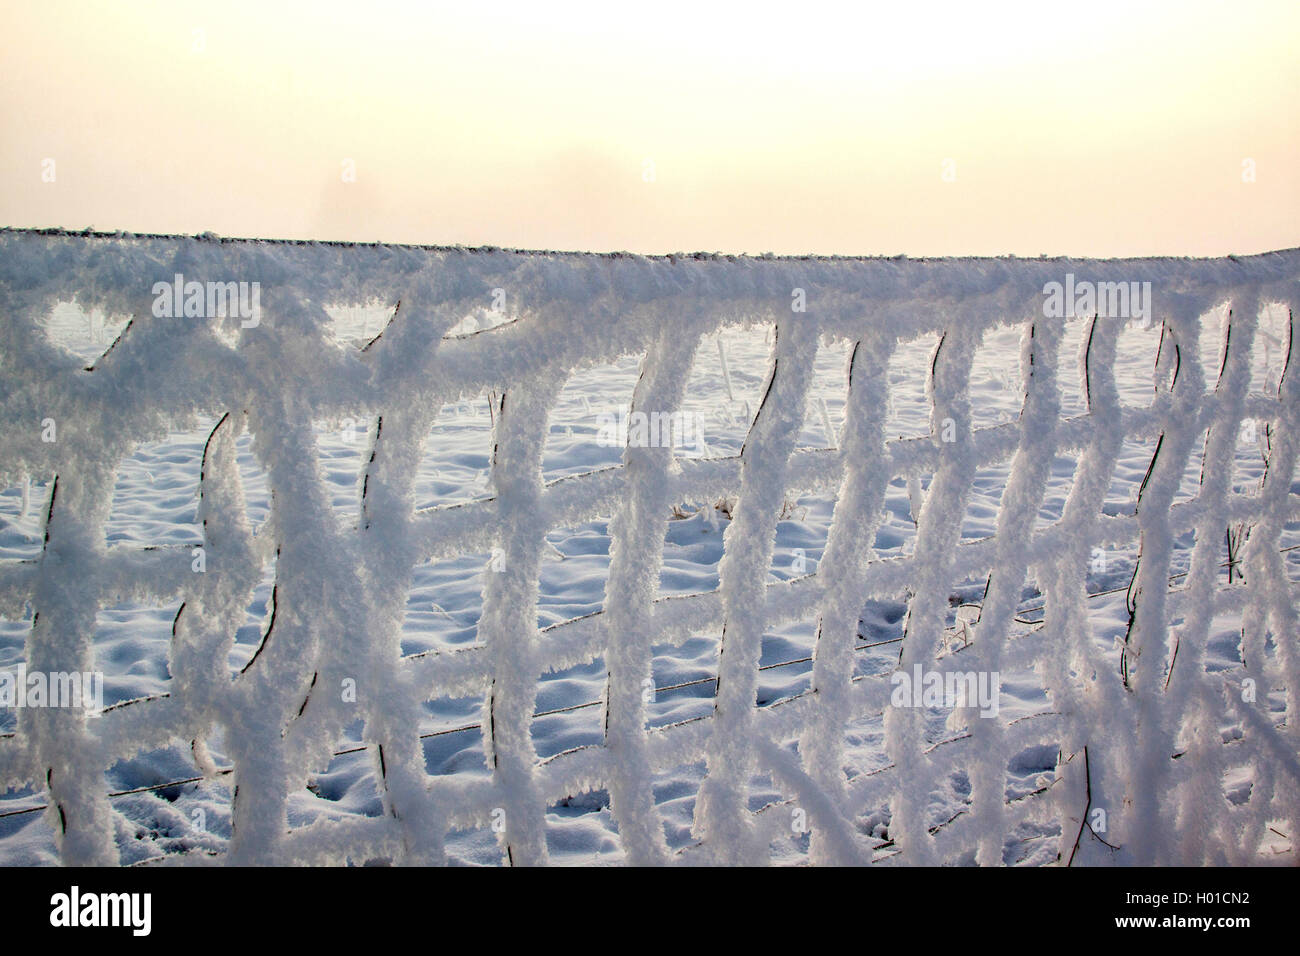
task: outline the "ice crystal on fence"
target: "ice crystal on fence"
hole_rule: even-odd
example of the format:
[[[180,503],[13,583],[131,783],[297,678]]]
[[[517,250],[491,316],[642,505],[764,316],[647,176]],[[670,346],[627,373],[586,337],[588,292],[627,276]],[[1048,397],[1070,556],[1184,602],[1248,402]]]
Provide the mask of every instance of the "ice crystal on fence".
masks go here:
[[[512,864],[547,862],[549,805],[604,789],[628,863],[764,861],[779,841],[794,840],[818,863],[1001,861],[1025,824],[1051,828],[1063,863],[1092,852],[1138,862],[1250,862],[1267,833],[1300,833],[1300,630],[1278,538],[1299,515],[1292,486],[1300,431],[1300,393],[1289,312],[1297,300],[1300,252],[1221,260],[935,260],[596,255],[2,231],[0,246],[0,482],[28,489],[29,475],[49,478],[34,553],[0,564],[0,613],[29,624],[24,666],[47,673],[93,671],[96,614],[123,600],[173,607],[165,695],[113,705],[92,721],[76,708],[26,708],[0,744],[0,785],[34,788],[66,863],[120,862],[105,770],[145,751],[182,743],[202,778],[226,777],[233,793],[228,837],[191,840],[189,854],[222,853],[231,863],[445,861],[448,831],[485,826]],[[551,409],[571,373],[636,355],[641,363],[628,414],[672,414],[682,407],[695,355],[716,351],[730,393],[735,369],[716,332],[734,322],[773,329],[767,381],[736,456],[680,457],[671,442],[628,442],[616,466],[545,481],[542,466]],[[105,543],[118,468],[137,448],[203,416],[217,420],[198,461],[198,545]],[[890,706],[891,675],[854,672],[864,602],[908,594],[897,665],[908,672],[1039,673],[1046,699],[1034,714],[957,702],[936,741],[925,708]],[[1124,317],[1086,317],[1079,346],[1063,354],[1064,324],[1043,307],[1046,288],[1076,274],[1101,283],[1141,283],[1159,345],[1150,407],[1122,406],[1114,377]],[[483,607],[473,644],[403,654],[401,634],[414,567],[464,553],[483,553]],[[417,510],[415,475],[439,415],[485,393],[492,448],[482,496]],[[557,552],[548,532],[612,514],[609,575],[601,611],[539,629],[538,577]],[[729,502],[718,591],[665,599],[658,594],[666,526],[680,501]],[[531,732],[541,675],[598,663],[604,670],[598,741],[540,758]],[[716,697],[702,718],[647,727],[654,648],[719,634]],[[360,721],[381,810],[294,825],[288,801],[328,765],[345,728]],[[479,697],[484,773],[429,775],[421,740],[422,704],[434,696]],[[755,706],[764,630],[802,619],[815,623],[810,685],[777,706]],[[1019,372],[997,375],[1022,404],[1017,420],[974,426],[970,370],[986,332],[1020,325]],[[1085,584],[1111,546],[1139,544],[1115,666],[1089,630]],[[931,435],[890,439],[890,363],[898,342],[937,336],[927,381]],[[773,582],[773,537],[793,495],[816,488],[835,498],[825,554]],[[671,847],[653,785],[657,771],[703,760],[690,843]],[[338,516],[318,448],[320,423],[349,423],[358,447],[358,498]],[[1010,461],[993,536],[965,541],[961,521],[979,469]],[[75,357],[46,339],[46,317],[71,299],[116,336]],[[1104,506],[1122,444],[1155,442],[1134,511],[1110,514]],[[876,554],[876,532],[895,480],[905,484],[917,530],[911,553]],[[841,426],[809,391],[819,347],[849,354]],[[1204,667],[1211,618],[1231,611],[1242,615],[1242,666],[1226,673]],[[256,319],[184,299],[188,284],[243,284],[260,294]],[[1261,479],[1242,491],[1233,485],[1233,449],[1245,420],[1260,430]],[[388,323],[348,343],[328,310],[388,303]],[[848,726],[882,718],[885,764],[854,767]],[[1061,451],[1079,455],[1058,519],[1036,524]],[[1265,339],[1279,371],[1252,391],[1252,343],[1263,314],[1287,316]],[[254,532],[244,494],[247,453],[263,468],[272,504]],[[251,601],[266,603],[264,628],[233,674],[228,666]],[[1008,770],[1036,747],[1049,766],[1023,793],[1008,791]],[[1212,367],[1197,352],[1201,322],[1227,303]],[[951,581],[985,579],[976,607],[952,617]],[[1031,631],[1020,628],[1023,586],[1033,577],[1043,598]],[[1246,796],[1225,800],[1224,773],[1250,768]],[[959,811],[935,821],[932,797],[957,786]],[[1063,416],[1061,392],[1076,374],[1084,413]],[[749,795],[761,775],[785,798],[754,808]],[[1194,535],[1189,567],[1171,567],[1174,538]],[[153,308],[159,282],[183,307],[170,317]],[[824,448],[797,444],[810,413]],[[231,766],[218,769],[207,745],[219,736]],[[1179,498],[1190,461],[1200,467],[1189,497]]]

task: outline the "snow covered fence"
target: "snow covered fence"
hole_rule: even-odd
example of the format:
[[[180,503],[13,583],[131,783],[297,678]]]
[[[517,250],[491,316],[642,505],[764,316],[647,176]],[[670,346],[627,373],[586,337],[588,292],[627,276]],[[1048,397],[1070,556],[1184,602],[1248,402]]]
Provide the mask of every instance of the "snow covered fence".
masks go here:
[[[1300,833],[1300,658],[1293,593],[1277,551],[1280,534],[1298,517],[1293,482],[1300,424],[1300,376],[1290,367],[1268,391],[1250,390],[1249,357],[1261,305],[1298,302],[1300,250],[1224,260],[868,259],[605,255],[11,231],[0,232],[0,484],[51,478],[41,556],[0,566],[0,615],[31,622],[24,664],[32,672],[94,672],[97,610],[121,601],[182,602],[172,627],[167,695],[113,706],[96,720],[73,708],[24,708],[15,734],[0,738],[0,786],[45,788],[48,819],[66,863],[119,862],[105,769],[144,750],[184,743],[201,776],[218,773],[204,742],[220,731],[233,768],[231,863],[443,862],[449,830],[492,826],[508,862],[547,861],[547,807],[569,795],[606,787],[628,862],[763,862],[779,841],[807,839],[815,863],[1000,861],[1017,826],[1056,826],[1062,863],[1103,839],[1133,862],[1250,862],[1268,830]],[[768,385],[738,458],[676,458],[670,442],[628,443],[621,466],[543,483],[540,463],[550,407],[570,374],[632,353],[644,356],[631,412],[674,413],[702,338],[731,322],[775,326]],[[201,548],[108,548],[103,535],[118,466],[140,441],[161,439],[203,415],[218,418],[203,454],[200,483]],[[891,704],[891,675],[854,677],[859,617],[867,599],[908,594],[899,671],[960,669],[976,676],[1036,665],[1049,699],[1041,712],[1012,718],[966,699],[937,739],[924,708]],[[486,392],[495,395],[491,500],[416,511],[411,482],[442,404]],[[403,656],[399,639],[412,568],[421,561],[495,550],[474,647]],[[612,555],[603,612],[539,631],[535,607],[546,530],[611,514]],[[676,501],[736,495],[716,593],[657,598],[665,524]],[[596,659],[607,669],[603,742],[538,760],[531,733],[539,676]],[[361,717],[385,813],[290,827],[285,807]],[[652,649],[705,632],[722,633],[712,717],[647,730]],[[419,739],[422,701],[480,693],[489,775],[429,775]],[[985,332],[1021,323],[1024,402],[1018,423],[974,429],[968,377]],[[340,530],[321,482],[312,420],[362,413],[371,424],[356,528]],[[1090,633],[1083,582],[1094,548],[1136,541],[1141,547],[1119,667]],[[823,489],[837,498],[826,552],[814,575],[770,583],[775,527],[787,493]],[[932,436],[887,440],[888,364],[899,342],[939,332],[929,373]],[[795,449],[819,343],[851,343],[845,422],[835,449]],[[811,688],[771,706],[755,706],[762,636],[775,622],[817,621]],[[86,366],[47,341],[42,321],[63,300],[132,319],[101,357]],[[1122,325],[1137,320],[1162,326],[1150,408],[1121,407],[1111,366]],[[872,547],[889,481],[931,475],[912,553],[879,561]],[[670,850],[653,788],[656,772],[703,759],[707,768],[695,805],[695,844]],[[1134,515],[1104,515],[1101,506],[1123,440],[1157,440]],[[959,527],[977,468],[1011,460],[994,536],[962,542]],[[224,663],[254,586],[274,561],[273,611],[257,653],[236,675]],[[245,430],[269,477],[273,509],[267,532],[251,534],[234,446]],[[329,336],[326,306],[395,303],[383,334],[357,349]],[[942,641],[952,581],[988,573],[988,586],[968,643],[954,652]],[[1267,471],[1256,494],[1232,490],[1232,447],[1245,420],[1267,428]],[[1034,793],[1007,801],[1007,761],[1033,743],[1060,749],[1056,772]],[[1242,668],[1210,673],[1202,658],[1213,616],[1242,614]],[[1061,520],[1035,527],[1054,453],[1079,455]],[[866,768],[846,761],[846,728],[882,714],[886,763]],[[955,817],[934,822],[929,797],[956,770],[969,777],[969,801]],[[1203,369],[1196,346],[1206,312],[1230,302],[1218,365]],[[1227,586],[1220,571],[1228,528],[1245,522],[1244,577]],[[1061,361],[1062,306],[1093,314],[1080,352]],[[1184,588],[1168,590],[1173,537],[1191,530],[1196,541]],[[1044,624],[1027,634],[1014,624],[1027,580],[1044,594]],[[1059,376],[1077,373],[1088,412],[1062,417]],[[766,775],[788,798],[756,809],[749,798],[755,775]],[[467,315],[489,308],[503,320],[483,331],[449,333]],[[1187,464],[1204,450],[1198,491],[1173,503]],[[1225,800],[1223,774],[1246,767],[1249,799]],[[889,839],[869,836],[861,818],[887,804]],[[1119,307],[1121,289],[1135,290],[1128,318]]]

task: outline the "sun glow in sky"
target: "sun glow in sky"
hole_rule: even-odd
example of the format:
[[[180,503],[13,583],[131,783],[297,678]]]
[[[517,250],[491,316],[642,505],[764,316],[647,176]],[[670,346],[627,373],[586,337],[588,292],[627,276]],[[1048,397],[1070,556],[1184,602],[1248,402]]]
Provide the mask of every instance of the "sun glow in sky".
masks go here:
[[[0,5],[0,224],[258,236],[655,252],[698,249],[754,253],[1108,255],[1249,253],[1300,245],[1300,7],[1292,0],[1061,3],[1049,0],[979,3],[719,2],[398,3],[362,2],[82,3],[46,0]]]

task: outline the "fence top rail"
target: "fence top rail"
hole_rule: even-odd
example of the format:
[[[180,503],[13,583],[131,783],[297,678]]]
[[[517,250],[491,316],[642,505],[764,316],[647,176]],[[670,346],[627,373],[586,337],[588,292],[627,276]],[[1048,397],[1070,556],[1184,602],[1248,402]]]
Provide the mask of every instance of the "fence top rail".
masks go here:
[[[594,259],[641,259],[673,262],[683,260],[733,262],[756,261],[821,262],[901,262],[924,263],[1009,261],[1014,262],[1166,263],[1229,262],[1243,263],[1274,257],[1300,257],[1300,246],[1245,255],[1229,254],[1222,256],[1169,256],[1089,257],[1063,255],[1027,257],[1010,254],[995,256],[911,256],[904,254],[847,255],[835,254],[752,254],[697,251],[649,254],[620,251],[598,252],[575,250],[530,249],[507,246],[417,243],[393,243],[377,241],[296,239],[292,238],[222,236],[210,231],[196,234],[141,232],[122,230],[70,229],[62,227],[24,227],[0,226],[0,237],[8,235],[102,240],[179,241],[219,244],[321,247],[356,250],[371,249],[409,250],[442,253],[503,253],[518,256]]]
[[[314,336],[327,320],[324,308],[405,303],[409,311],[465,314],[506,298],[505,311],[554,343],[556,332],[590,339],[581,349],[602,360],[645,344],[667,322],[683,332],[706,333],[726,323],[772,322],[794,311],[828,335],[860,335],[864,319],[898,341],[941,329],[954,321],[986,326],[1046,316],[1052,283],[1070,290],[1075,281],[1093,283],[1099,302],[1140,295],[1151,322],[1158,325],[1176,312],[1196,316],[1244,293],[1271,301],[1293,301],[1300,286],[1300,248],[1236,258],[959,258],[752,256],[707,253],[647,255],[249,239],[0,228],[0,294],[10,315],[21,316],[27,328],[59,300],[73,296],[82,308],[148,318],[159,283],[206,281],[209,286],[243,282],[260,287],[261,303],[283,331]]]

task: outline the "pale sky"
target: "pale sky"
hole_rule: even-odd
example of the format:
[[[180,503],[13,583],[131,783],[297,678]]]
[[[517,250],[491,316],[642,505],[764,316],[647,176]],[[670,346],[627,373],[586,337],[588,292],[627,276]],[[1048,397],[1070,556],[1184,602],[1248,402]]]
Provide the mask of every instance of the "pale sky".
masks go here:
[[[1300,245],[1300,3],[1290,0],[911,2],[528,2],[143,2],[4,1],[0,3],[0,225],[503,246],[558,249],[934,255],[1065,254],[1088,256],[1252,253]]]

